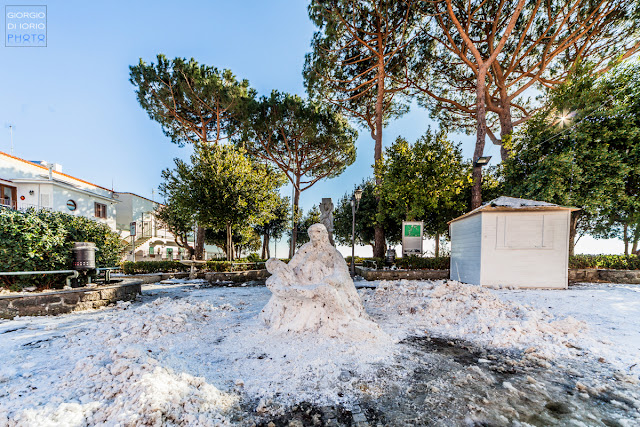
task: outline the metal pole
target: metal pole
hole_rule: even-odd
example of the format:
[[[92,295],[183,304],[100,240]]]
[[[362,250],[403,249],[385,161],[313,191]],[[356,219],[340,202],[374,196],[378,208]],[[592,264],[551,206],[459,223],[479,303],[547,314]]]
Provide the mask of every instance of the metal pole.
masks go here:
[[[132,261],[135,262],[135,236],[133,235],[131,236],[132,244]]]
[[[352,251],[351,268],[351,272],[352,276],[355,276],[355,199],[352,195],[351,203],[352,209]]]
[[[9,125],[10,131],[10,137],[11,141],[10,154],[13,155],[14,153],[13,135],[12,128],[14,127],[11,125]]]

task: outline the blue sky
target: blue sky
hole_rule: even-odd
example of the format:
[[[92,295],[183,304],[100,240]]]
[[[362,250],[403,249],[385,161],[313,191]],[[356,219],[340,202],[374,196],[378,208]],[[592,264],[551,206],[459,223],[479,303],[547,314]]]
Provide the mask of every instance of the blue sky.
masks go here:
[[[174,145],[163,135],[159,125],[149,119],[136,100],[133,86],[129,82],[129,66],[137,63],[140,57],[150,63],[159,52],[169,57],[193,57],[199,62],[232,70],[238,78],[246,78],[260,94],[268,94],[272,89],[304,95],[302,68],[314,28],[307,15],[305,0],[185,1],[13,1],[12,5],[47,4],[48,46],[43,48],[15,48],[0,46],[0,151],[10,152],[9,124],[14,126],[14,155],[31,160],[45,160],[62,164],[64,172],[106,187],[150,197],[160,183],[162,170],[172,166],[174,157],[188,159],[191,149]],[[318,183],[301,195],[301,205],[306,210],[326,196],[335,201],[372,173],[373,143],[367,131],[361,129],[357,145],[358,159],[339,178]],[[438,127],[428,117],[427,112],[415,106],[411,112],[386,128],[383,137],[387,146],[399,135],[415,141],[429,126]],[[465,157],[472,157],[474,138],[466,135],[451,135],[452,139],[461,142]],[[591,245],[584,252],[613,252],[614,247],[605,247]],[[499,159],[499,149],[488,143],[485,154]],[[3,18],[3,39],[6,32]]]

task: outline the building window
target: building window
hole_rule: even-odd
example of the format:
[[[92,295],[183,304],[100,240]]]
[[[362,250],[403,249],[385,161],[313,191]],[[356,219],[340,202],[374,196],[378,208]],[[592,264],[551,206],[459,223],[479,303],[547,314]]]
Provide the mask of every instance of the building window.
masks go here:
[[[75,201],[73,200],[68,200],[67,203],[67,208],[71,211],[75,211],[77,207],[77,205]]]
[[[104,204],[99,203],[95,202],[94,205],[95,213],[95,217],[107,219],[107,206]]]
[[[149,255],[154,255],[154,246],[149,246]]]
[[[167,248],[166,253],[167,251],[167,258],[170,260],[174,259],[173,258],[173,248]]]
[[[8,208],[16,209],[16,188],[3,185],[0,184],[0,206],[10,207]]]

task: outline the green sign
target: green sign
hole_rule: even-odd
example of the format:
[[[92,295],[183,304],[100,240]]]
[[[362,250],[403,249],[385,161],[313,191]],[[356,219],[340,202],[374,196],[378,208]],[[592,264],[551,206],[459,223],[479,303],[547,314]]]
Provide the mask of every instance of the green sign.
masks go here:
[[[421,226],[419,225],[405,225],[404,234],[407,237],[421,237]]]

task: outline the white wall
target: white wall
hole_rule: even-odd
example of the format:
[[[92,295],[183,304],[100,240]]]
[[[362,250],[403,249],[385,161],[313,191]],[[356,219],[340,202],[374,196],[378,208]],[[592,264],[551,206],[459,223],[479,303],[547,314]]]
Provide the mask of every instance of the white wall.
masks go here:
[[[570,211],[482,212],[482,267],[480,284],[487,286],[509,286],[543,288],[566,288],[568,284],[568,243]]]
[[[481,237],[482,219],[481,214],[476,214],[450,224],[451,248],[450,273],[450,279],[472,284],[480,284],[481,274]]]
[[[52,210],[63,212],[77,216],[83,216],[94,220],[98,222],[107,224],[112,230],[116,231],[116,208],[115,204],[106,200],[88,195],[85,193],[57,186],[53,186],[53,191]],[[99,218],[95,216],[95,202],[107,205],[107,218]],[[73,200],[77,207],[75,211],[70,211],[67,206],[68,200]]]

